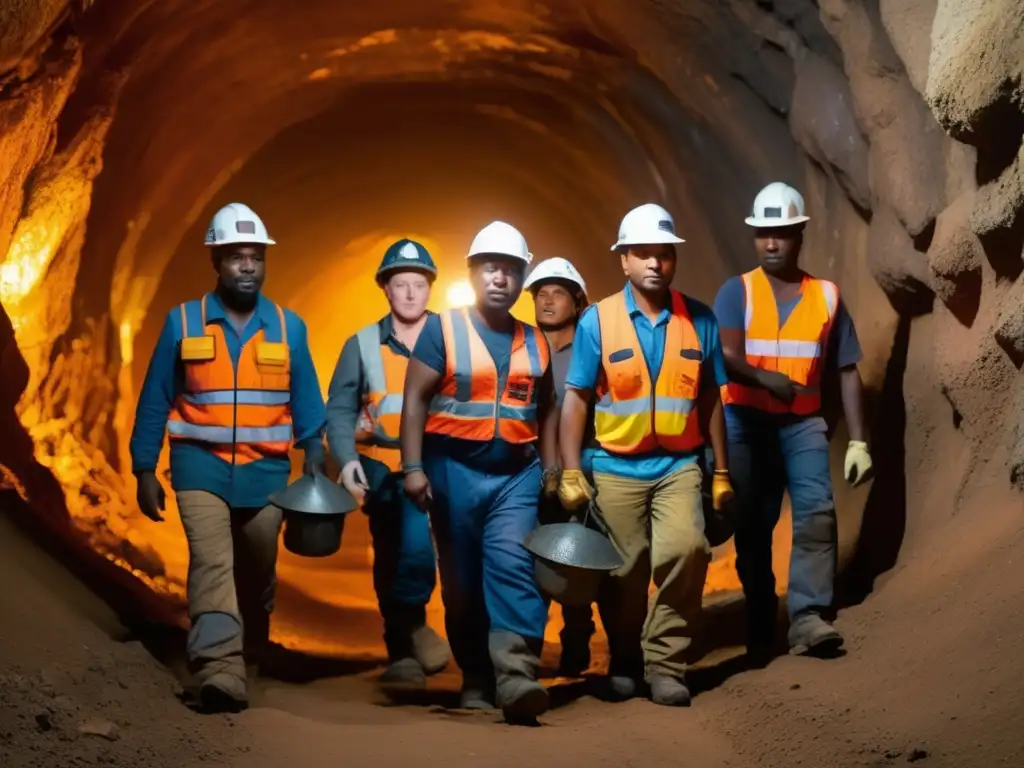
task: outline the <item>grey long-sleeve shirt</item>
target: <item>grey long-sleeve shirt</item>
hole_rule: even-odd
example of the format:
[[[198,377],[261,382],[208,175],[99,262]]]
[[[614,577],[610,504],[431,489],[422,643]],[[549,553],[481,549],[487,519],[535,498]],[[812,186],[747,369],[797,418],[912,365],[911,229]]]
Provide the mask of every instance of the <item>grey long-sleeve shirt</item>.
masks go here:
[[[356,431],[363,408],[363,397],[366,386],[365,374],[362,363],[357,338],[353,335],[347,339],[343,346],[330,383],[328,392],[326,433],[331,454],[339,467],[359,458],[355,440]],[[393,318],[390,313],[379,321],[381,345],[388,345],[397,354],[410,358],[410,350],[393,335]]]

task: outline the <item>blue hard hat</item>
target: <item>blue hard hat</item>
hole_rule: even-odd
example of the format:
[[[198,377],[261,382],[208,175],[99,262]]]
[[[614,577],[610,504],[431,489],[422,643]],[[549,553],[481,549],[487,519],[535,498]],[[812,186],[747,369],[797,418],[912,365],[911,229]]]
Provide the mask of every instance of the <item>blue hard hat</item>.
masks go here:
[[[426,273],[431,282],[437,276],[437,269],[428,251],[421,243],[404,238],[394,243],[388,248],[376,273],[376,281],[381,286],[391,272],[400,271],[417,271]]]

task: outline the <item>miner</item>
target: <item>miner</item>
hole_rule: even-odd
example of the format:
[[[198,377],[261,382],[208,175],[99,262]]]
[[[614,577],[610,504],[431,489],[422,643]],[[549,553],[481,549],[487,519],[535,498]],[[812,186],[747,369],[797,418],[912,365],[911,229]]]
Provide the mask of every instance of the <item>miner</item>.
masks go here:
[[[463,676],[462,707],[476,708],[501,707],[507,722],[531,722],[548,708],[548,693],[536,679],[549,608],[535,581],[533,560],[522,541],[536,527],[542,478],[557,472],[557,417],[548,343],[540,329],[516,320],[510,312],[521,292],[526,269],[532,258],[522,234],[508,223],[492,222],[476,235],[467,254],[470,276],[476,299],[475,306],[444,311],[428,318],[414,348],[406,379],[401,429],[401,452],[405,491],[430,516],[437,543],[448,638]]]
[[[267,502],[269,496],[287,486],[290,471],[289,450],[295,444],[304,452],[304,472],[323,470],[324,404],[308,346],[306,326],[298,316],[262,295],[267,247],[274,244],[260,218],[245,204],[231,203],[215,213],[205,238],[217,280],[214,291],[174,308],[166,318],[140,393],[130,447],[140,509],[151,521],[162,522],[166,494],[155,473],[165,431],[169,437],[171,481],[189,547],[187,594],[191,625],[187,645],[189,663],[199,685],[200,702],[207,711],[236,711],[247,706],[246,661],[258,662],[258,653],[267,640],[275,590],[275,570],[282,511]]]
[[[842,400],[850,436],[845,459],[845,479],[856,485],[867,479],[872,463],[865,440],[861,381],[857,367],[861,354],[854,325],[834,283],[813,277],[800,268],[799,259],[807,217],[802,196],[790,186],[776,181],[758,192],[746,224],[751,227],[759,267],[725,282],[714,301],[730,381],[722,390],[728,433],[730,467],[735,484],[737,505],[736,565],[746,598],[748,625],[748,652],[755,663],[767,662],[773,654],[776,629],[777,601],[772,564],[772,532],[779,519],[784,491],[789,492],[793,525],[788,594],[789,646],[793,654],[830,655],[843,646],[843,636],[830,622],[837,551],[837,521],[830,473],[827,428],[821,413],[821,386],[826,367],[838,369]]]
[[[598,505],[612,541],[626,563],[608,578],[600,603],[611,655],[606,693],[615,698],[632,698],[645,682],[655,703],[686,707],[691,697],[685,681],[686,657],[701,611],[703,588],[711,553],[704,531],[700,459],[706,439],[711,441],[715,462],[712,495],[716,510],[731,500],[724,422],[718,388],[726,379],[715,318],[709,307],[671,288],[677,262],[676,245],[682,243],[670,214],[658,204],[644,204],[625,214],[612,250],[618,252],[627,281],[624,289],[588,308],[580,318],[566,381],[559,436],[562,464],[559,497],[568,509],[582,508],[595,496],[582,471],[581,454],[591,396],[596,393],[595,432],[600,448],[592,458]],[[648,590],[652,575],[656,590],[648,601]]]
[[[563,258],[555,257],[538,263],[531,271],[524,284],[524,289],[530,292],[534,302],[536,325],[545,333],[551,352],[551,367],[557,407],[561,408],[564,392],[564,386],[579,317],[588,302],[586,285],[582,276],[572,263]],[[562,605],[564,625],[560,635],[562,647],[558,675],[568,677],[578,677],[590,667],[590,641],[595,631],[591,606]],[[574,517],[562,508],[557,496],[558,476],[550,472],[546,477],[545,494],[541,501],[541,523],[558,523]],[[591,462],[596,443],[593,438],[593,416],[592,409],[588,419],[580,465],[588,481],[592,481]]]
[[[389,666],[380,679],[384,686],[420,686],[446,666],[451,656],[447,644],[426,623],[426,606],[436,585],[436,561],[428,518],[404,492],[400,468],[399,437],[404,387],[410,354],[430,313],[426,309],[437,270],[429,252],[421,243],[402,238],[387,249],[376,273],[376,281],[388,299],[390,312],[378,321],[363,328],[345,342],[330,385],[327,407],[327,432],[330,449],[341,470],[341,482],[356,499],[361,499],[369,520],[374,549],[373,580],[383,624]]]

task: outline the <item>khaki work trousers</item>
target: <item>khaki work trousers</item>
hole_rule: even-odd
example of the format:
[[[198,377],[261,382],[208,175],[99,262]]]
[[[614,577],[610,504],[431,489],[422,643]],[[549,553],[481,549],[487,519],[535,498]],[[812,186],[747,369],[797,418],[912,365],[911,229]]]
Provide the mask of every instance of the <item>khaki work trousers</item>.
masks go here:
[[[233,688],[244,687],[246,678],[245,659],[253,661],[269,637],[270,616],[274,603],[278,541],[283,515],[279,508],[269,505],[261,509],[231,509],[224,500],[207,491],[180,491],[177,495],[180,514],[187,538],[190,556],[187,583],[188,608],[192,626],[188,640],[188,655],[191,667],[200,685],[217,675],[219,682]]]
[[[655,481],[647,481],[595,472],[597,501],[612,541],[626,563],[611,573],[601,596],[601,615],[607,632],[611,657],[610,674],[649,679],[660,674],[682,679],[686,668],[686,655],[701,613],[703,589],[711,553],[704,531],[704,519],[701,492],[701,469],[694,463]],[[648,591],[652,576],[656,589],[649,600]]]

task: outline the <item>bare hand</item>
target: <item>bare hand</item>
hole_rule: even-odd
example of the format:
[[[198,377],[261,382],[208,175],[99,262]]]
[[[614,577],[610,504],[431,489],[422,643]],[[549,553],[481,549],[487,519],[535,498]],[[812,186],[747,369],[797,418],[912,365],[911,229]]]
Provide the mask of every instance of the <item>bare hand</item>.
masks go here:
[[[166,498],[165,491],[154,472],[142,472],[137,475],[137,502],[141,511],[146,517],[155,522],[162,522],[165,518],[160,514],[165,510]]]
[[[342,469],[341,474],[341,481],[346,490],[358,501],[362,503],[369,486],[363,469],[359,459],[347,462]]]
[[[432,493],[429,481],[425,473],[421,470],[417,470],[409,473],[404,476],[403,486],[406,494],[421,510],[428,511],[432,502]]]
[[[760,381],[763,387],[774,397],[787,405],[793,402],[797,393],[796,384],[784,374],[776,371],[763,371],[760,375]]]

